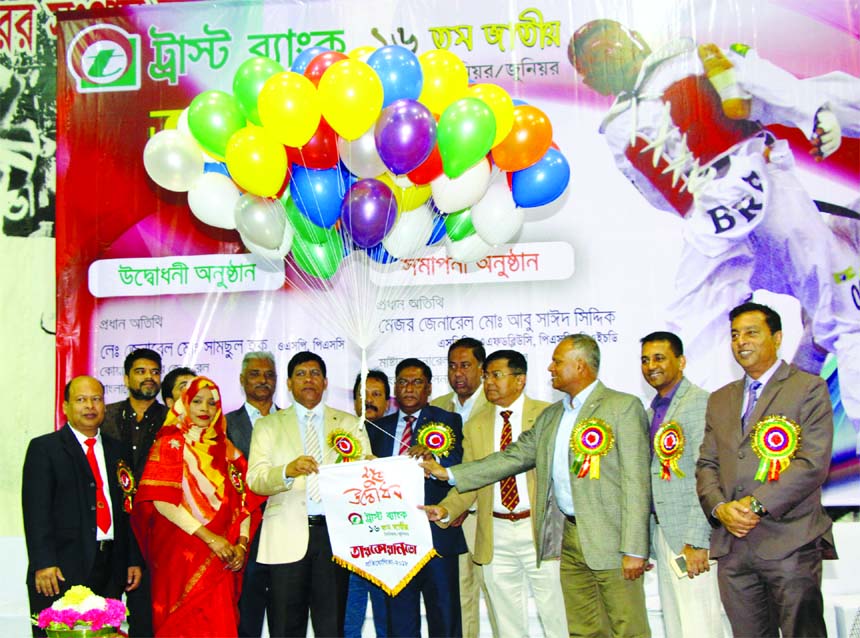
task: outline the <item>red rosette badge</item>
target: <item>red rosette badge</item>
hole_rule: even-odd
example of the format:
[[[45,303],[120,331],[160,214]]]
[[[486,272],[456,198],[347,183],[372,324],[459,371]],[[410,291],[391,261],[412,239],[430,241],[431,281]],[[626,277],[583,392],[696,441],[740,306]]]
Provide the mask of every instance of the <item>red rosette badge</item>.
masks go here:
[[[614,437],[611,426],[601,419],[591,418],[577,424],[571,433],[570,448],[574,454],[574,459],[571,470],[579,479],[588,475],[590,479],[600,479],[600,458],[608,453],[614,445]]]
[[[785,416],[771,415],[765,417],[755,425],[751,437],[751,445],[754,452],[761,460],[755,478],[761,482],[774,481],[778,480],[781,472],[787,468],[799,449],[801,430],[801,426]]]
[[[654,437],[653,442],[654,453],[661,462],[661,479],[669,481],[671,477],[671,472],[675,473],[678,477],[682,478],[686,475],[679,468],[678,463],[685,449],[685,436],[681,427],[676,421],[669,421],[660,425]]]
[[[120,460],[117,465],[116,473],[119,484],[123,492],[123,508],[126,513],[130,513],[132,510],[133,497],[137,490],[136,483],[133,473],[130,467],[124,460]]]
[[[240,470],[232,463],[228,463],[228,473],[232,484],[238,493],[243,495],[245,491],[245,487],[244,482],[242,478]]]
[[[329,434],[327,442],[329,447],[337,451],[338,457],[335,463],[355,461],[361,456],[361,445],[354,435],[344,430],[334,430]]]
[[[417,435],[417,440],[418,444],[428,449],[432,454],[442,457],[447,456],[456,443],[456,436],[450,426],[440,422],[430,422],[421,427]]]

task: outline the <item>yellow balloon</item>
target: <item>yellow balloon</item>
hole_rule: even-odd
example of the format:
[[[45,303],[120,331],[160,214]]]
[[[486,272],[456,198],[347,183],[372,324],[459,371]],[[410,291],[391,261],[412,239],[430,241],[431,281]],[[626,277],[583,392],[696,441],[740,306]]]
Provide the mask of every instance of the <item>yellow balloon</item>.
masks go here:
[[[334,63],[323,74],[318,85],[318,93],[322,109],[322,114],[331,127],[341,136],[348,140],[355,140],[362,136],[375,122],[380,113],[383,102],[383,88],[382,83],[375,71],[366,63],[356,59],[349,58]]]
[[[277,194],[284,182],[287,170],[287,157],[285,148],[262,128],[254,126],[246,126],[232,135],[227,144],[225,154],[226,165],[232,179],[243,189],[255,195],[263,197],[271,197]]]
[[[260,120],[264,127],[281,144],[292,147],[301,147],[309,141],[318,128],[321,116],[320,99],[316,88],[308,78],[295,72],[287,71],[273,75],[266,81],[259,93],[257,104]]]
[[[425,52],[419,56],[419,62],[423,75],[423,81],[422,90],[418,100],[434,113],[441,114],[449,104],[462,97],[468,88],[468,72],[462,60],[450,51],[439,49]]]
[[[375,178],[384,183],[391,189],[397,203],[398,211],[403,212],[414,210],[427,201],[431,195],[431,188],[429,183],[424,185],[415,185],[409,182],[408,178],[402,177],[397,178],[389,172],[385,173]]]
[[[376,47],[367,45],[358,47],[352,50],[347,54],[349,58],[357,59],[363,62],[366,62],[370,55],[376,51]]]
[[[495,146],[503,140],[512,129],[514,117],[514,105],[512,99],[506,90],[496,85],[483,83],[473,85],[468,88],[469,96],[482,100],[490,109],[495,117],[496,123],[496,133],[492,145]]]

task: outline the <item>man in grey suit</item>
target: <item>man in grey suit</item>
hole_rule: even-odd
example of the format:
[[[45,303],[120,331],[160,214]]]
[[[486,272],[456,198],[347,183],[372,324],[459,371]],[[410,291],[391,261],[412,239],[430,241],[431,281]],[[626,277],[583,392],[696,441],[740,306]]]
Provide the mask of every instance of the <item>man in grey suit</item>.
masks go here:
[[[641,339],[641,371],[646,382],[657,391],[647,412],[650,419],[652,513],[651,544],[656,563],[664,626],[667,638],[682,638],[692,635],[717,638],[723,637],[722,610],[715,571],[710,571],[708,549],[711,532],[710,526],[698,503],[695,478],[695,465],[704,432],[708,393],[687,380],[683,373],[686,362],[680,337],[670,332],[654,332]]]
[[[641,402],[635,397],[609,389],[597,379],[600,362],[600,349],[593,338],[582,333],[565,337],[555,349],[549,369],[554,388],[569,395],[546,409],[538,418],[533,428],[522,433],[513,444],[480,460],[445,469],[429,459],[421,464],[437,479],[447,479],[461,492],[471,491],[535,467],[537,481],[533,514],[536,518],[538,561],[561,557],[561,578],[570,635],[650,637],[642,579],[648,556],[649,491],[647,421]]]
[[[269,351],[247,352],[243,358],[239,380],[246,398],[241,407],[225,415],[228,439],[248,458],[253,428],[258,419],[278,409],[273,400],[277,385],[277,375],[274,357]],[[271,605],[269,566],[257,562],[260,533],[254,535],[248,553],[239,603],[240,618],[238,632],[239,637],[258,637],[262,635],[263,622],[266,610]]]
[[[748,301],[730,311],[732,348],[735,359],[745,371],[744,377],[713,392],[708,402],[705,433],[697,466],[697,490],[702,507],[714,527],[710,544],[711,556],[717,559],[720,593],[735,636],[826,636],[821,589],[822,558],[835,558],[831,521],[821,504],[821,486],[827,476],[831,456],[833,432],[832,408],[826,382],[781,361],[777,353],[782,340],[781,319],[770,307]],[[783,456],[790,464],[778,463]]]

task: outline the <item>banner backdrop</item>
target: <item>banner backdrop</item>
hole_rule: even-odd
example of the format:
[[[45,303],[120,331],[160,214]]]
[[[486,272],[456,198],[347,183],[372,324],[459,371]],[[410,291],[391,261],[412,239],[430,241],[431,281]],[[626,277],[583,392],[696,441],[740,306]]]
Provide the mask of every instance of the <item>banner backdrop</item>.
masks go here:
[[[377,584],[390,595],[396,595],[435,554],[428,519],[418,507],[424,503],[424,473],[413,458],[407,457],[390,457],[371,461],[354,462],[320,466],[320,483],[334,559],[340,564]]]
[[[545,369],[557,340],[569,332],[587,332],[602,346],[601,378],[610,386],[651,399],[639,369],[639,338],[653,330],[674,329],[686,342],[687,376],[710,391],[742,374],[730,354],[728,309],[752,296],[780,310],[785,324],[782,357],[828,379],[836,417],[833,464],[825,497],[828,504],[860,503],[856,429],[860,412],[860,258],[858,254],[860,43],[850,0],[803,3],[791,0],[730,4],[714,0],[648,2],[540,0],[531,3],[386,0],[367,5],[335,0],[316,2],[207,2],[63,15],[59,25],[57,161],[58,391],[72,374],[94,373],[106,383],[108,400],[123,399],[122,361],[129,350],[144,345],[162,353],[166,369],[187,364],[220,381],[228,408],[242,402],[237,376],[244,352],[272,350],[283,375],[290,356],[305,348],[320,353],[329,365],[329,403],[346,408],[362,360],[390,374],[403,356],[419,356],[434,369],[435,396],[447,390],[446,347],[462,335],[481,338],[489,351],[509,347],[525,352],[531,365],[528,393],[555,400]],[[462,261],[448,220],[448,238],[371,276],[385,279],[372,295],[359,295],[347,264],[322,288],[289,277],[294,254],[284,262],[249,254],[236,231],[211,227],[190,214],[187,195],[158,188],[143,169],[143,149],[152,134],[178,125],[179,115],[204,90],[231,92],[237,69],[253,56],[266,56],[287,70],[306,49],[317,45],[342,53],[394,44],[415,52],[446,49],[464,61],[470,82],[496,84],[517,101],[538,107],[552,123],[552,140],[571,166],[570,182],[560,200],[519,210],[525,222],[515,238]],[[594,19],[617,19],[651,52],[650,67],[615,99],[575,70],[571,34]],[[822,125],[842,132],[838,149],[821,162],[811,155],[811,142]],[[727,122],[716,89],[736,86],[746,114]],[[717,61],[730,60],[737,82],[710,81],[719,71],[698,48],[713,43]],[[494,169],[489,189],[504,187],[505,176]],[[334,186],[341,197],[351,178],[345,173]],[[289,403],[282,386],[277,403]]]

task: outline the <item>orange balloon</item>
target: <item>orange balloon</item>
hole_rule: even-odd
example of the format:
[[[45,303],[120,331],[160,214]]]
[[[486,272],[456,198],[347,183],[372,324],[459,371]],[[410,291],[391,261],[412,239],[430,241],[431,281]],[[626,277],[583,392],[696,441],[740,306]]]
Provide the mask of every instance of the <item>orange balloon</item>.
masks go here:
[[[514,109],[513,125],[509,134],[496,146],[492,150],[493,162],[501,169],[507,171],[515,171],[524,169],[534,164],[544,156],[552,144],[552,127],[548,117],[539,109],[531,105],[516,105]]]

